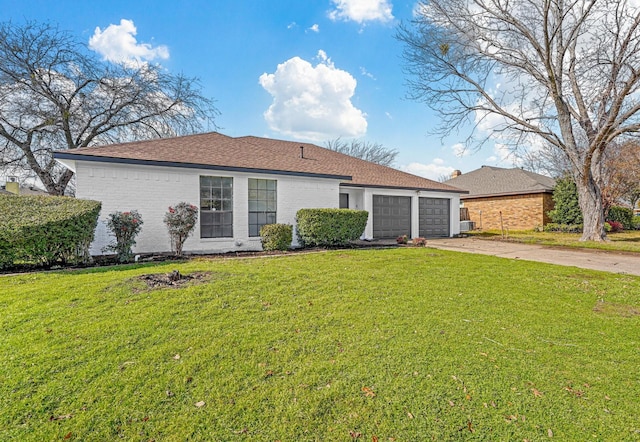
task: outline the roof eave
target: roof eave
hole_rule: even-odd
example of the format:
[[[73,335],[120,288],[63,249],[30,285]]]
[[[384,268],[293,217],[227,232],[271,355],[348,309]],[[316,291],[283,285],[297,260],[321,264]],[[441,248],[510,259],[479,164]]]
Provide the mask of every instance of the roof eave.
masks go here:
[[[349,187],[375,188],[386,189],[406,190],[415,191],[421,191],[440,192],[447,193],[468,194],[469,192],[464,190],[458,189],[454,190],[444,189],[439,189],[419,187],[405,186],[388,186],[377,184],[348,183],[340,183],[340,186]]]
[[[469,195],[464,198],[469,199],[488,198],[492,197],[513,196],[536,194],[540,194],[547,193],[552,194],[554,190],[546,189],[541,190],[534,190],[514,192],[499,193],[487,194]]]
[[[136,165],[183,168],[194,169],[217,170],[231,172],[239,172],[258,173],[282,175],[331,179],[346,180],[352,180],[352,177],[347,175],[338,175],[309,172],[268,169],[203,164],[153,160],[148,160],[125,158],[103,156],[89,155],[65,152],[54,152],[54,158],[58,160],[69,160],[108,163]]]

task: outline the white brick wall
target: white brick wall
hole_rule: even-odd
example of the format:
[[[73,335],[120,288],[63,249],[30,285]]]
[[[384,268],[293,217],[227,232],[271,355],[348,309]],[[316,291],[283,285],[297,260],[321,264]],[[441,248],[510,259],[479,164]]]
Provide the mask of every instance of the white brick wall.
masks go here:
[[[170,205],[183,201],[199,206],[199,175],[234,177],[234,238],[200,238],[200,229],[198,224],[193,234],[186,242],[184,252],[203,253],[261,249],[260,238],[248,237],[248,178],[272,179],[277,180],[278,193],[277,222],[295,225],[295,214],[299,208],[339,207],[339,180],[269,174],[233,173],[212,170],[129,165],[77,161],[76,166],[77,186],[76,197],[102,201],[102,209],[94,242],[91,249],[91,254],[101,254],[104,247],[112,241],[105,224],[108,214],[117,211],[138,210],[144,223],[133,252],[139,253],[162,252],[170,250],[169,236],[162,220]]]
[[[459,234],[459,194],[393,189],[340,187],[338,180],[270,174],[229,172],[201,169],[178,168],[78,161],[75,163],[76,175],[76,197],[102,201],[102,210],[91,251],[93,255],[101,254],[104,247],[113,241],[105,225],[108,214],[117,211],[138,210],[144,222],[134,250],[137,253],[165,252],[170,250],[170,243],[166,227],[162,220],[169,207],[183,201],[199,206],[199,179],[201,175],[234,177],[234,238],[200,238],[199,223],[193,234],[185,243],[184,251],[188,253],[212,253],[261,249],[260,238],[248,236],[248,178],[272,179],[277,181],[277,222],[295,226],[295,215],[300,208],[337,208],[339,204],[339,192],[349,193],[350,208],[369,211],[370,216],[362,238],[373,238],[372,209],[373,194],[409,196],[415,199],[412,205],[412,237],[418,237],[418,197],[450,198],[451,218],[451,235]],[[294,246],[298,244],[294,230]]]

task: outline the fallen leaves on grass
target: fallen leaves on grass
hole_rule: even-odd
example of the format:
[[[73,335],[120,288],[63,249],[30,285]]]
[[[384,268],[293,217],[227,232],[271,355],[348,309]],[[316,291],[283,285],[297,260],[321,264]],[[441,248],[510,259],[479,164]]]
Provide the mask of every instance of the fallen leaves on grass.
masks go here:
[[[50,421],[54,421],[70,419],[74,416],[71,414],[67,414],[63,415],[55,416],[51,415],[49,419]]]
[[[362,435],[361,433],[353,430],[350,430],[349,435],[350,435],[352,439],[357,439],[361,437]]]
[[[177,354],[173,356],[174,361],[175,360],[179,360],[181,358],[180,354]]]
[[[531,388],[532,394],[533,392],[534,397],[539,398],[537,397],[541,397],[545,394],[544,393],[539,391],[539,390],[535,388]]]
[[[204,401],[200,401],[196,403],[195,402],[195,406],[198,408],[202,408],[201,407],[205,406],[206,403]]]
[[[365,397],[370,397],[372,398],[376,396],[376,393],[370,388],[366,386],[364,386],[363,385],[362,390],[364,393]]]

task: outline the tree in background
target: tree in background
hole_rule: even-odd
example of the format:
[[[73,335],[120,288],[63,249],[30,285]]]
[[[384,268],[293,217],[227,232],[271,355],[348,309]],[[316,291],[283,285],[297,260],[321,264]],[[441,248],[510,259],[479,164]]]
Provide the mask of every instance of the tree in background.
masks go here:
[[[640,103],[637,98],[640,86],[640,10],[624,0],[430,0],[419,2],[411,25],[399,28],[398,37],[404,44],[412,98],[426,102],[441,116],[440,134],[445,135],[473,126],[468,142],[494,140],[509,144],[515,149],[522,145],[547,143],[556,147],[566,155],[577,189],[584,220],[583,240],[606,240],[600,184],[601,164],[608,146],[640,130]]]
[[[399,151],[393,149],[389,149],[378,143],[373,143],[355,139],[348,142],[339,138],[325,142],[325,147],[328,149],[385,166],[392,166]]]
[[[553,223],[571,225],[583,224],[583,218],[578,199],[576,184],[570,176],[566,176],[557,180],[553,191],[554,209],[548,213]]]
[[[74,173],[58,165],[53,158],[53,151],[144,139],[172,136],[200,131],[205,126],[213,125],[218,112],[211,99],[205,98],[196,79],[171,74],[159,66],[145,63],[112,63],[100,60],[69,33],[59,30],[56,26],[34,22],[18,25],[9,22],[0,24],[0,165],[4,170],[25,171],[38,177],[50,194],[63,195]]]
[[[603,210],[606,219],[610,207],[624,203],[629,204],[632,209],[635,207],[640,197],[640,143],[634,140],[629,140],[619,145],[618,144],[611,146],[607,151],[602,166],[602,185]]]

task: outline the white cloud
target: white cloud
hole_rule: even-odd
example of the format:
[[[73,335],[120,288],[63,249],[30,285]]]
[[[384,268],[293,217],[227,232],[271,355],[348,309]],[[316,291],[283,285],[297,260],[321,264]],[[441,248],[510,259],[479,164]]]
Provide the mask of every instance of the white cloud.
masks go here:
[[[370,21],[388,22],[394,18],[392,14],[392,4],[387,0],[331,0],[336,8],[329,12],[329,18],[333,20],[337,20],[354,21],[361,24]]]
[[[110,24],[104,31],[97,27],[89,40],[89,48],[100,54],[104,60],[119,63],[142,63],[158,59],[169,59],[169,51],[167,46],[162,45],[153,47],[149,44],[143,43],[138,43],[135,37],[137,30],[132,20],[121,19],[120,25]]]
[[[366,70],[366,68],[362,67],[360,67],[360,71],[362,75],[370,78],[374,80],[376,80],[375,76]]]
[[[287,29],[292,29],[297,27],[298,26],[296,22],[294,21],[295,22],[291,22],[288,26],[287,24]]]
[[[317,141],[321,141],[337,137],[359,137],[365,135],[367,128],[366,115],[351,102],[357,83],[354,77],[349,73],[336,67],[324,51],[320,50],[317,56],[319,63],[315,66],[299,57],[294,57],[278,65],[275,73],[271,74],[263,73],[259,79],[260,85],[273,96],[273,101],[264,116],[271,129],[292,136]]]
[[[436,157],[430,164],[426,164],[415,162],[401,168],[403,171],[437,181],[443,177],[450,177],[454,170],[454,168],[444,164],[444,160]]]
[[[455,143],[451,148],[455,156],[461,158],[469,155],[469,151],[464,144],[460,143]]]
[[[319,25],[317,24],[313,24],[312,26],[308,28],[308,30],[313,32],[318,33],[319,31]]]

